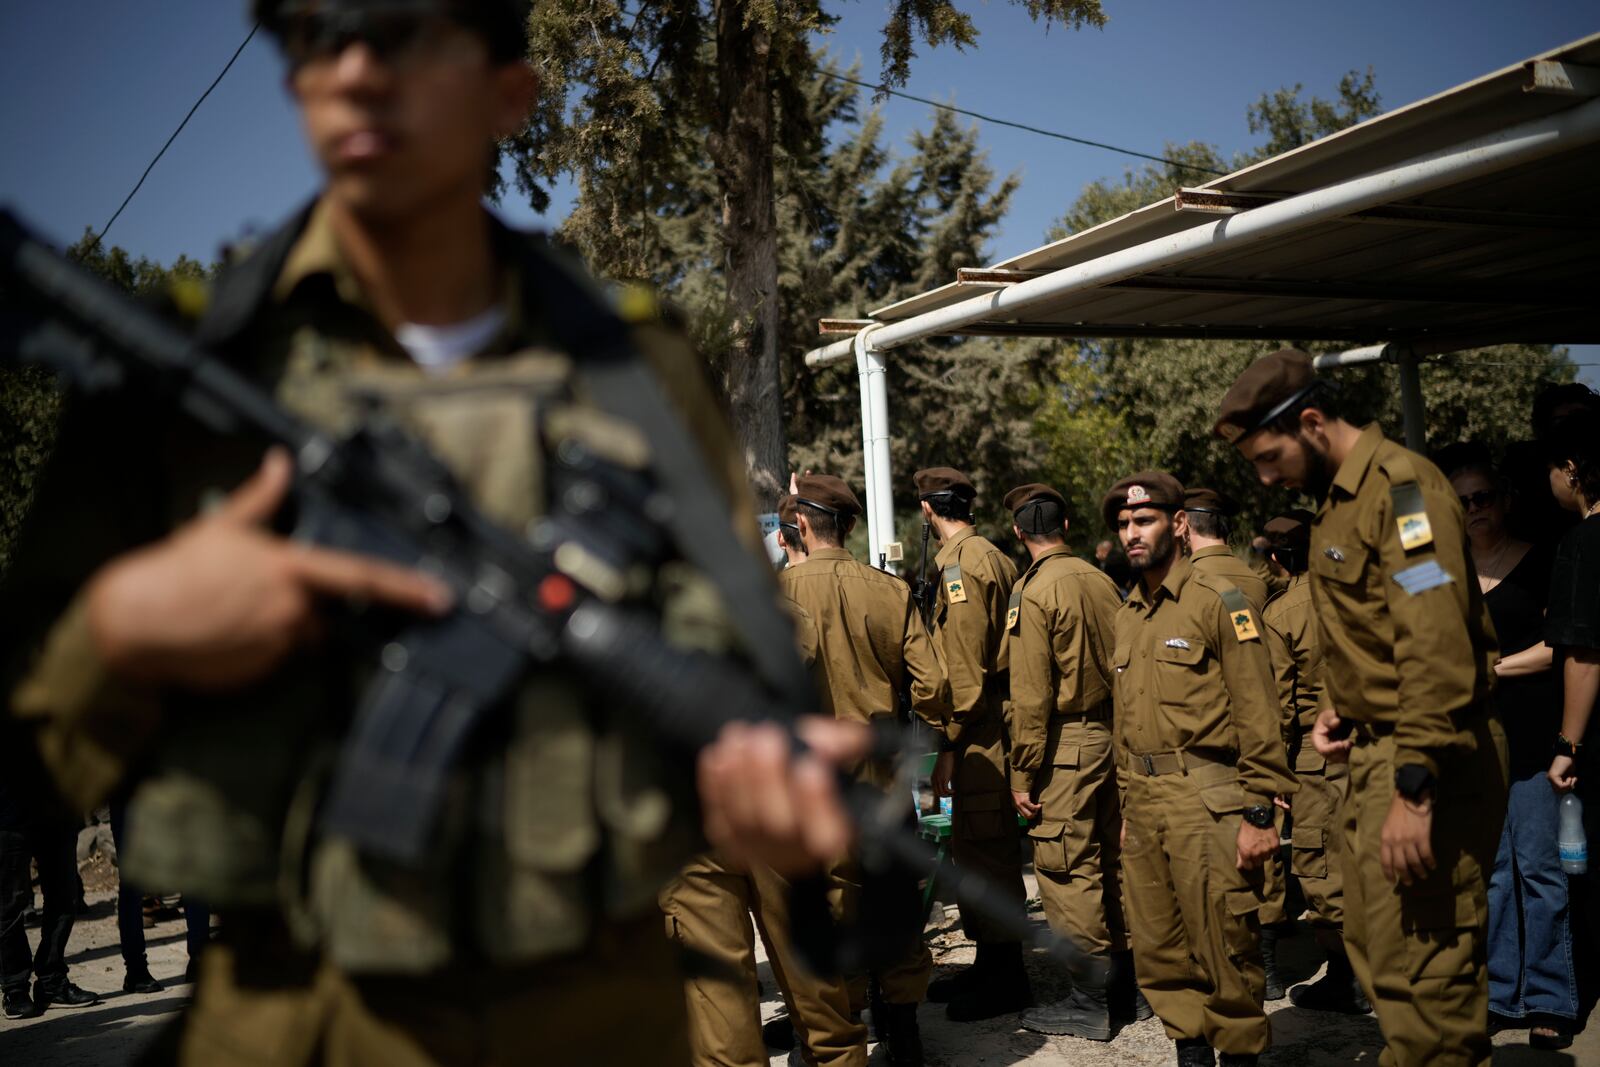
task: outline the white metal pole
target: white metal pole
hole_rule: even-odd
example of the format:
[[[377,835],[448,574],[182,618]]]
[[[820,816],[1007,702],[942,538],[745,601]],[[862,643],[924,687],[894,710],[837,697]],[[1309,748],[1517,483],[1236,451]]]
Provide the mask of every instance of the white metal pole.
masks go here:
[[[855,336],[862,417],[864,473],[866,500],[864,505],[868,524],[868,564],[877,567],[886,556],[891,564],[900,557],[889,549],[894,537],[889,423],[885,364],[882,355],[868,348],[866,336],[878,326],[868,326]]]
[[[875,329],[869,347],[879,351],[935,334],[952,332],[977,321],[1014,319],[1022,309],[1073,292],[1083,291],[1305,228],[1376,206],[1419,195],[1450,183],[1487,175],[1600,139],[1600,99],[1579,106],[1362,175],[1101,256],[992,292]],[[814,349],[805,356],[808,365],[819,366],[851,356],[855,339]]]

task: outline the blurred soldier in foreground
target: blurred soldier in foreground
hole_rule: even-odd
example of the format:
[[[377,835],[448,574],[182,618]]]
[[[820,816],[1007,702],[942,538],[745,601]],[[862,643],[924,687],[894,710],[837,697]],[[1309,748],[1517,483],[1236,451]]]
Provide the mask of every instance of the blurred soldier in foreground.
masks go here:
[[[1215,430],[1253,464],[1263,484],[1302,489],[1320,501],[1310,540],[1310,587],[1323,645],[1328,700],[1313,729],[1313,745],[1326,760],[1350,762],[1350,785],[1341,816],[1345,939],[1353,967],[1374,1006],[1387,1043],[1382,1064],[1486,1064],[1489,1060],[1486,930],[1487,890],[1505,810],[1507,782],[1505,737],[1489,699],[1497,642],[1469,558],[1461,507],[1449,482],[1431,462],[1386,439],[1378,426],[1357,427],[1342,418],[1332,389],[1315,375],[1309,354],[1289,348],[1259,359],[1238,378],[1223,399]]]
[[[1312,514],[1298,509],[1269,520],[1263,529],[1274,561],[1292,575],[1286,590],[1270,598],[1264,613],[1267,639],[1282,708],[1284,738],[1300,788],[1293,801],[1292,867],[1310,910],[1313,935],[1329,956],[1327,973],[1315,983],[1294,988],[1289,995],[1297,1007],[1362,1015],[1372,1010],[1353,974],[1343,944],[1343,895],[1337,851],[1338,815],[1349,787],[1346,763],[1326,761],[1312,746],[1310,734],[1326,696],[1323,653],[1313,611],[1307,572]]]
[[[932,778],[935,795],[954,795],[951,855],[956,865],[979,870],[1013,899],[1019,917],[1027,899],[1022,877],[1021,836],[1007,786],[1004,705],[1007,691],[1005,625],[1016,569],[1009,558],[974,529],[971,506],[978,492],[964,473],[942,466],[916,472],[914,479],[924,519],[934,530],[941,547],[934,561],[938,576],[932,636],[947,676],[952,709]],[[961,909],[963,933],[977,945],[976,963],[954,975],[929,984],[928,1000],[947,1003],[946,1016],[955,1021],[972,1021],[1023,1010],[1032,1002],[1020,944],[970,908]]]
[[[1230,498],[1210,488],[1186,488],[1184,509],[1188,522],[1187,554],[1196,571],[1213,576],[1237,588],[1260,620],[1268,597],[1268,586],[1259,574],[1235,555],[1229,544],[1237,504]],[[1286,925],[1286,880],[1280,851],[1275,849],[1263,865],[1264,903],[1259,914],[1266,1000],[1283,999],[1285,991],[1277,970],[1276,949],[1281,929]]]
[[[930,640],[904,580],[857,562],[842,545],[862,510],[856,496],[840,478],[824,474],[807,474],[797,479],[797,522],[809,556],[805,564],[780,572],[783,591],[813,618],[820,639],[816,668],[824,708],[842,721],[866,724],[896,716],[900,691],[908,685],[913,712],[942,734],[946,729],[950,707],[944,680]],[[931,954],[919,938],[907,959],[870,976],[877,997],[872,1001],[875,1028],[895,1067],[918,1067],[923,1061],[916,1011],[925,995],[931,971]],[[855,913],[860,899],[860,874],[855,862],[838,867],[839,907],[846,915]],[[894,768],[885,762],[864,760],[852,770],[857,779],[886,789],[894,782]],[[851,1006],[859,1011],[869,1000],[865,975],[852,981]],[[907,795],[906,817],[913,817]]]
[[[794,765],[777,726],[732,726],[699,758],[698,785],[637,720],[566,666],[532,670],[453,762],[423,869],[367,855],[316,819],[353,707],[377,666],[327,638],[360,625],[344,606],[438,618],[455,609],[449,587],[425,573],[283,539],[274,527],[300,457],[202,433],[193,425],[88,396],[71,398],[7,580],[0,641],[5,687],[74,808],[91,808],[140,768],[128,804],[127,876],[150,890],[192,893],[228,914],[222,940],[208,948],[184,1026],[152,1055],[189,1063],[410,1064],[510,1062],[527,1057],[531,1034],[543,1063],[683,1064],[687,1056],[680,977],[655,904],[659,888],[707,835],[728,854],[806,867],[844,852],[849,832],[828,768],[816,758]],[[526,5],[508,0],[260,0],[255,12],[287,56],[289,88],[327,182],[316,200],[221,280],[200,338],[297,416],[335,435],[364,419],[392,420],[427,443],[485,514],[518,534],[553,509],[551,478],[586,454],[642,479],[672,467],[712,481],[705,522],[753,513],[739,456],[693,354],[649,306],[636,307],[626,328],[599,301],[551,303],[551,285],[589,292],[541,243],[502,228],[481,205],[497,141],[522,129],[538,83],[524,55]],[[583,335],[588,322],[632,339],[628,363],[690,436],[689,455],[653,455],[650,429],[604,408],[585,356],[557,339]],[[740,650],[751,619],[730,617],[705,570],[679,558],[642,574],[660,607],[664,637],[681,648]],[[820,721],[807,728],[813,751],[846,758],[844,726]],[[739,565],[761,568],[755,525],[738,523]]]
[[[1133,475],[1112,486],[1102,505],[1106,524],[1117,532],[1138,580],[1116,617],[1116,707],[1119,768],[1125,768],[1123,870],[1129,925],[1140,986],[1177,1046],[1180,1067],[1214,1064],[1214,1049],[1226,1064],[1253,1064],[1269,1043],[1269,1026],[1262,1008],[1263,985],[1258,916],[1264,899],[1261,865],[1278,847],[1274,800],[1295,790],[1284,756],[1270,662],[1261,640],[1259,618],[1236,587],[1197,570],[1176,548],[1188,533],[1182,484],[1166,472],[1150,471]]]
[[[1013,489],[1003,501],[1013,517],[1013,530],[1033,560],[1012,593],[1006,617],[1011,678],[1006,718],[1010,736],[1010,789],[1016,812],[1027,818],[1040,894],[1050,928],[1081,947],[1090,957],[1073,977],[1073,992],[1066,999],[1025,1012],[1020,1025],[1029,1030],[1108,1042],[1111,1036],[1107,983],[1113,953],[1127,950],[1118,890],[1120,821],[1112,737],[1112,663],[1114,618],[1121,599],[1111,578],[1070,553],[1064,540],[1068,525],[1065,500],[1049,486],[1030,484]]]

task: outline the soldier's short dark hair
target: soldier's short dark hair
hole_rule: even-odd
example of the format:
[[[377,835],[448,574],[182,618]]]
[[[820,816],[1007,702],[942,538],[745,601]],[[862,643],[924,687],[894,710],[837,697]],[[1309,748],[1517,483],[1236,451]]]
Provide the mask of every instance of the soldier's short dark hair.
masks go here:
[[[938,493],[923,498],[935,515],[951,521],[972,522],[971,501],[955,493]]]
[[[805,552],[805,547],[797,526],[785,523],[779,526],[781,540],[794,551]]]
[[[1232,530],[1231,523],[1228,517],[1212,510],[1185,510],[1190,529],[1201,536],[1225,541],[1231,536]]]
[[[841,516],[799,500],[797,504],[797,512],[805,516],[817,541],[830,546],[842,546],[844,539],[854,527],[854,516]]]

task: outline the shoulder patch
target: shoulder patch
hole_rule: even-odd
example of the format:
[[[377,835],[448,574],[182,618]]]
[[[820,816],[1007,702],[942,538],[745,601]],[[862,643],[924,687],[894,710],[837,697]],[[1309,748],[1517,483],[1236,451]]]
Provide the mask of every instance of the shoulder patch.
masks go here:
[[[1253,612],[1242,593],[1236,588],[1230,585],[1218,589],[1219,594],[1229,613],[1229,619],[1233,626],[1237,640],[1242,643],[1248,641],[1260,641],[1260,636]]]
[[[1011,593],[1008,603],[1005,628],[1009,631],[1015,629],[1020,616],[1020,605],[1022,601],[1023,591],[1020,586]]]
[[[1415,596],[1427,590],[1452,583],[1454,579],[1440,564],[1437,559],[1430,559],[1394,574],[1392,579],[1410,595]]]
[[[1391,492],[1397,530],[1403,549],[1407,552],[1430,545],[1433,541],[1432,530],[1419,484],[1415,480],[1392,485]]]
[[[945,567],[943,573],[943,583],[948,601],[953,604],[965,603],[967,599],[962,573],[959,563]]]

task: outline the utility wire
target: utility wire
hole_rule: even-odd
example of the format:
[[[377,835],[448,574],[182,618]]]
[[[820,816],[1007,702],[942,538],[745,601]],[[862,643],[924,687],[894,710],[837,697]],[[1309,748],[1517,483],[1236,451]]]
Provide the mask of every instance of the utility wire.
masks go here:
[[[136,183],[96,237],[96,244],[100,243],[111,227],[140,189],[155,166],[198,109],[226,75],[259,29],[260,23],[256,22],[221,71],[196,101],[145,169]]]
[[[822,75],[880,93],[913,101],[939,109],[1040,135],[1169,165],[1178,168],[1215,175],[1227,175],[1228,171],[1192,164],[1061,133],[987,115],[889,88],[885,85],[876,85],[823,69]]]

